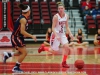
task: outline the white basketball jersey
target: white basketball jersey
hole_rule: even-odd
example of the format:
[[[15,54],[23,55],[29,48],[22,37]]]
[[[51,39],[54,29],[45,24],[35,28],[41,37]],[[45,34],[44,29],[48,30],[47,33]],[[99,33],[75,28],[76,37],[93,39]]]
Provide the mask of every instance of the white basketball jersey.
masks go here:
[[[57,12],[56,16],[58,17],[58,21],[56,25],[55,30],[57,33],[64,33],[64,29],[67,19],[68,19],[66,13],[65,16],[61,18],[59,14]]]

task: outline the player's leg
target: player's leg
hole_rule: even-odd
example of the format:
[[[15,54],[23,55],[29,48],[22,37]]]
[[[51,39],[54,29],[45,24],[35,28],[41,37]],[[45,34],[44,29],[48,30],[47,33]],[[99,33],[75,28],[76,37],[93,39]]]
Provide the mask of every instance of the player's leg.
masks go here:
[[[43,51],[47,51],[52,53],[55,54],[57,52],[55,51],[56,49],[59,50],[57,49],[60,43],[60,41],[58,41],[55,37],[53,33],[52,32],[50,39],[50,47],[46,47],[43,43],[41,46],[38,50],[38,53],[41,53]],[[52,50],[53,49],[55,50]]]
[[[94,40],[94,45],[97,46],[98,46],[99,43],[98,40]]]
[[[59,49],[59,45],[60,43],[56,38],[50,41],[50,47],[46,47],[43,43],[42,46],[38,49],[38,53],[41,53],[42,51],[46,51],[50,52],[54,54],[57,54]]]
[[[88,42],[84,42],[80,44],[83,46],[85,46],[89,44]]]
[[[4,57],[3,58],[3,62],[6,63],[6,60],[11,57],[14,56],[19,56],[21,54],[17,49],[16,52],[5,52],[3,53]]]
[[[24,72],[20,69],[20,65],[26,56],[27,55],[27,51],[25,46],[21,47],[19,47],[18,50],[21,54],[20,55],[17,62],[16,63],[16,64],[12,70],[14,72]]]
[[[50,46],[50,45],[49,41],[44,41],[44,45],[46,46]]]
[[[3,58],[3,62],[6,63],[6,61],[8,58],[13,56],[14,55],[20,55],[20,52],[18,51],[16,52],[5,52],[3,53],[4,57]],[[19,45],[21,44],[17,41],[19,40],[16,40],[17,38],[13,36],[11,36],[11,39],[12,47],[16,49],[17,51],[18,49],[18,45]],[[13,38],[12,39],[12,37],[13,37]]]
[[[74,43],[76,42],[71,42],[70,41],[69,46],[74,46]]]
[[[63,46],[63,54],[62,63],[62,67],[69,68],[69,66],[67,64],[66,60],[67,60],[70,49],[68,43],[68,41],[66,37],[62,37],[61,40],[61,42]]]
[[[81,43],[75,42],[74,45],[77,46],[81,46]]]

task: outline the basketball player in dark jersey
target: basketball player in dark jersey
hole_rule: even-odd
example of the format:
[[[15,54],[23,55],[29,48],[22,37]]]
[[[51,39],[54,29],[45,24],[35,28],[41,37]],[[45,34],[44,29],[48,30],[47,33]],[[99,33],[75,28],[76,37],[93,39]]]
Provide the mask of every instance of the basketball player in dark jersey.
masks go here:
[[[100,46],[100,30],[99,28],[97,34],[95,34],[94,41],[94,45],[96,46]]]
[[[88,42],[83,42],[83,39],[85,39],[83,32],[82,34],[82,29],[78,29],[78,35],[77,33],[75,37],[77,38],[74,40],[78,41],[74,43],[74,45],[81,46],[89,45],[88,44]]]
[[[8,53],[9,52],[4,52],[4,56],[3,60],[5,64],[6,62],[6,61],[8,58],[13,56],[14,55],[19,55],[18,62],[17,60],[16,64],[12,70],[14,72],[24,72],[20,69],[20,65],[22,61],[23,61],[27,54],[27,51],[25,46],[24,37],[30,37],[36,41],[36,36],[30,34],[26,32],[27,26],[27,20],[30,15],[30,7],[27,5],[19,4],[19,8],[21,8],[22,12],[22,13],[16,21],[14,25],[14,29],[11,36],[11,42],[13,47],[17,49],[17,52],[16,53],[12,52]]]

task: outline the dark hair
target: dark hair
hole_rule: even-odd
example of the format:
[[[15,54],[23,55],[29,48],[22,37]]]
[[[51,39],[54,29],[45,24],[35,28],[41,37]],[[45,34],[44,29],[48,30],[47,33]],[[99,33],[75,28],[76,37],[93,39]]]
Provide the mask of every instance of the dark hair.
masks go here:
[[[78,28],[78,34],[82,34],[82,30],[81,28],[79,29]],[[81,33],[79,33],[79,31],[80,29]]]
[[[28,8],[28,6],[21,3],[21,4],[18,5],[21,10],[24,10]]]
[[[57,7],[61,6],[65,7],[63,3],[61,2],[57,2],[56,5],[57,3]]]

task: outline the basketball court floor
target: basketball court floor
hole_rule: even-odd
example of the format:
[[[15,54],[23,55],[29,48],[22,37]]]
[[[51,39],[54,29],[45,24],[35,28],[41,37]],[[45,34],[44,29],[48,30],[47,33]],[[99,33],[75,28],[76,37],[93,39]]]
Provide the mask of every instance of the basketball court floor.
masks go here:
[[[3,56],[2,55],[4,51],[8,51],[8,52],[12,51],[16,51],[11,48],[0,48],[0,75],[100,75],[100,48],[98,47],[92,47],[94,46],[89,47],[85,47],[81,46],[73,47],[70,48],[70,54],[67,60],[67,62],[70,67],[71,68],[63,68],[61,65],[62,58],[61,51],[59,51],[59,54],[55,55],[52,54],[47,52],[43,52],[39,54],[37,50],[38,50],[39,46],[40,45],[27,45],[27,48],[28,54],[21,65],[21,69],[22,69],[26,72],[22,73],[12,73],[12,71],[11,71],[17,60],[18,56],[10,57],[12,58],[8,59],[6,64],[3,64],[2,62],[2,58]],[[85,66],[84,64],[84,68],[80,70],[75,67],[74,64],[74,63],[77,59],[81,59],[84,60]]]

